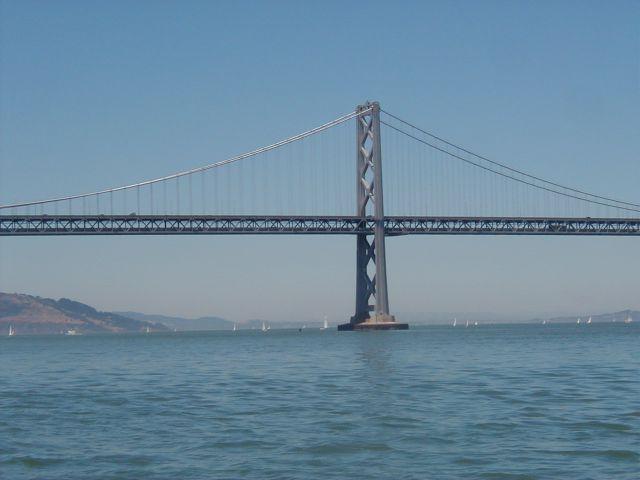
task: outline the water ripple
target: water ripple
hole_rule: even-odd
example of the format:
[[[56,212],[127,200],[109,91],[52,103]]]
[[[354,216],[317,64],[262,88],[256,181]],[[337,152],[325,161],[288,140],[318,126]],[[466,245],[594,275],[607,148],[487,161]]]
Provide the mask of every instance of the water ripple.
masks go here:
[[[436,327],[367,335],[326,332],[254,332],[101,336],[0,338],[0,357],[9,368],[0,369],[0,478],[61,480],[108,479],[285,479],[402,478],[561,479],[607,478],[637,480],[640,462],[640,384],[639,325],[628,326],[612,324],[577,331],[573,325],[489,326],[473,330]]]

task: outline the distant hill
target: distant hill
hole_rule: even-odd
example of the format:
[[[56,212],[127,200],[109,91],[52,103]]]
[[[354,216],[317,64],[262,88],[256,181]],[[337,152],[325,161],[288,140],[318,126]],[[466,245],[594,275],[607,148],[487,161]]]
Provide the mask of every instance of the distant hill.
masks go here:
[[[147,327],[151,331],[166,331],[167,327],[161,323],[143,321],[108,312],[101,312],[90,306],[79,302],[64,298],[57,300],[22,294],[12,294],[0,292],[0,334],[5,335],[11,325],[17,334],[61,334],[73,329],[78,333],[101,333],[106,332],[117,333],[146,331]]]
[[[142,321],[153,322],[159,322],[171,328],[180,331],[230,330],[233,329],[234,323],[239,330],[258,329],[262,327],[263,319],[253,319],[243,320],[236,322],[219,317],[214,316],[210,316],[195,318],[188,318],[155,314],[147,314],[136,312],[126,311],[114,312],[119,315]],[[312,328],[319,328],[322,322],[289,322],[285,321],[275,322],[265,322],[272,329],[294,328],[296,329],[306,325]]]
[[[127,311],[125,312],[114,312],[119,315],[125,317],[140,321],[161,323],[172,329],[183,331],[210,330],[225,330],[233,328],[234,322],[219,317],[211,316],[196,318],[186,318],[153,314],[147,314],[136,312]]]

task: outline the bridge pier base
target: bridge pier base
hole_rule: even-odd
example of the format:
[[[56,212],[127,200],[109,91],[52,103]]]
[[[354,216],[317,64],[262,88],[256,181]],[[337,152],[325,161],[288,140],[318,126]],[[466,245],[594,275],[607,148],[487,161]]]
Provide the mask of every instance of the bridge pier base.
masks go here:
[[[380,330],[408,330],[408,324],[396,322],[395,317],[387,314],[383,314],[379,315],[374,315],[361,322],[353,322],[338,325],[338,331],[357,331]]]

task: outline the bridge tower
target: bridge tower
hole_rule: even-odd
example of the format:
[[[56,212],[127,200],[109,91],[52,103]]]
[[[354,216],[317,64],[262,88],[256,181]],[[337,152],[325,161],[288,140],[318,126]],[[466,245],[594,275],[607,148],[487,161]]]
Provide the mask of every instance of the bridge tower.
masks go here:
[[[365,330],[408,329],[408,324],[398,323],[389,312],[386,266],[381,144],[380,125],[380,107],[377,101],[356,107],[360,113],[356,118],[356,215],[364,221],[374,219],[374,235],[357,234],[356,275],[356,291],[355,314],[351,317],[350,322],[338,326],[338,330]],[[376,303],[370,304],[372,296]]]

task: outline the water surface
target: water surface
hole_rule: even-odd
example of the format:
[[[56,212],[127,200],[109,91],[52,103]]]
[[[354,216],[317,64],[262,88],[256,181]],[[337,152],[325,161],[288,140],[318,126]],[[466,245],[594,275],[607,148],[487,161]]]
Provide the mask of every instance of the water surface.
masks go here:
[[[640,324],[482,325],[478,327],[424,327],[402,332],[258,331],[57,337],[0,337],[0,479],[191,479],[234,478],[323,479],[332,478],[629,479],[640,479]]]

